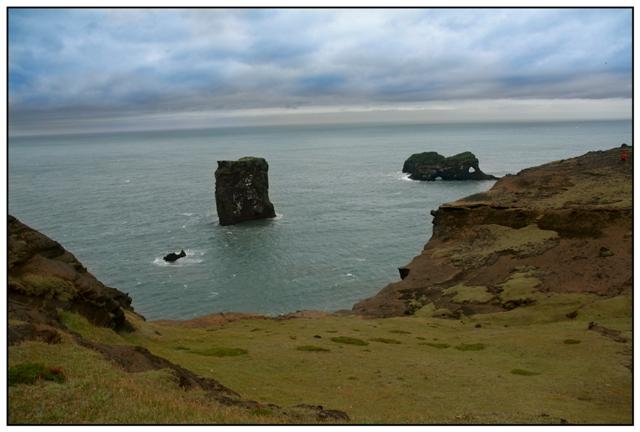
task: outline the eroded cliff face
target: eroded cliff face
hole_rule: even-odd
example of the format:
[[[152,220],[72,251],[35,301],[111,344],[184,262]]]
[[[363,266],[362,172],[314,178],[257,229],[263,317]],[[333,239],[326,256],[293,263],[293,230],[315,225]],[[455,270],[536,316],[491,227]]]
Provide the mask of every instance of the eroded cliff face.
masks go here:
[[[124,311],[133,311],[130,297],[114,288],[107,287],[99,281],[69,252],[58,243],[9,215],[8,220],[8,304],[9,318],[32,323],[57,325],[58,310],[66,310],[79,313],[95,325],[121,330],[128,327]]]
[[[554,293],[592,293],[603,296],[614,296],[632,289],[632,156],[626,161],[620,160],[620,148],[590,153],[585,155],[532,168],[502,178],[488,192],[477,194],[441,206],[433,215],[433,234],[423,251],[403,269],[404,279],[386,287],[373,297],[357,303],[353,308],[355,312],[377,316],[396,316],[416,313],[455,318],[462,315],[507,310],[537,302]]]

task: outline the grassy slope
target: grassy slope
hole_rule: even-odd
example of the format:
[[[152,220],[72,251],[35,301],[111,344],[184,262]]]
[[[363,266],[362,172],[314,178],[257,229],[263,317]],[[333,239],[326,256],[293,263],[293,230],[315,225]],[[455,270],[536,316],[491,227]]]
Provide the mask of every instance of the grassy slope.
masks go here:
[[[619,343],[587,329],[590,320],[631,335],[631,301],[627,295],[604,301],[590,295],[555,295],[546,301],[511,311],[453,321],[422,316],[366,320],[353,316],[279,320],[263,319],[239,320],[214,327],[200,328],[136,321],[137,332],[122,335],[91,325],[80,316],[64,313],[64,322],[72,329],[93,340],[111,344],[142,344],[154,353],[204,376],[213,377],[241,394],[243,398],[289,406],[301,403],[313,403],[347,411],[355,423],[558,423],[563,419],[577,423],[629,423],[631,419],[631,372],[625,365],[630,363],[630,343]],[[287,418],[217,405],[198,392],[181,390],[167,372],[155,371],[132,374],[117,369],[95,353],[67,341],[60,346],[29,342],[10,348],[9,365],[32,361],[62,367],[68,378],[65,384],[39,383],[35,386],[21,385],[9,388],[9,422],[178,423],[284,423]],[[369,345],[340,344],[330,339],[341,336],[356,337]],[[330,351],[298,350],[302,346],[320,347]],[[564,315],[579,308],[578,318],[571,320]],[[217,350],[211,348],[241,348],[248,352]],[[218,356],[210,354],[230,353],[238,355]],[[568,339],[581,341],[577,343],[564,343]]]

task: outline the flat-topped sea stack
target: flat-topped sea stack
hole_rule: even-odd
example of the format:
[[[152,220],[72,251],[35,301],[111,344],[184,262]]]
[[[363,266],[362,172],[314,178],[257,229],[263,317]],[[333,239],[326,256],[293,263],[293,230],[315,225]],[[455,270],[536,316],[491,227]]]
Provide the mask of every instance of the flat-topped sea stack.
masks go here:
[[[549,297],[568,294],[607,298],[631,292],[632,286],[632,179],[633,160],[632,147],[586,153],[582,156],[523,170],[516,175],[508,175],[499,180],[488,192],[475,194],[451,203],[443,204],[433,215],[433,235],[421,253],[402,269],[402,280],[388,285],[373,297],[357,303],[353,308],[355,312],[377,316],[409,315],[416,313],[454,318],[476,314],[504,311],[536,303],[550,302]]]
[[[445,157],[436,152],[424,152],[411,155],[404,163],[402,172],[410,174],[409,178],[415,180],[430,181],[434,181],[438,179],[447,180],[497,180],[495,176],[483,173],[479,167],[479,162],[476,156],[470,152],[465,152],[449,157]]]
[[[259,219],[272,218],[276,216],[273,204],[269,201],[268,190],[268,164],[264,158],[252,157],[243,157],[236,161],[218,161],[218,167],[215,173],[215,194],[217,211],[220,225],[231,225],[246,221]]]

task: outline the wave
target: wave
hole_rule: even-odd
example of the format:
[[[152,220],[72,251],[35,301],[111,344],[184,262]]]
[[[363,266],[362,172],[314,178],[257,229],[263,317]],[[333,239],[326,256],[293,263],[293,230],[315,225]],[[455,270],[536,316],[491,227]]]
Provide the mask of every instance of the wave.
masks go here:
[[[398,180],[413,182],[418,180],[413,180],[409,178],[410,174],[399,171],[396,171],[395,173],[385,175],[388,177],[392,177]]]
[[[198,264],[204,262],[203,256],[206,254],[206,251],[200,250],[185,249],[186,256],[177,260],[178,261],[170,262],[164,261],[163,256],[157,257],[152,261],[152,264],[162,267],[181,267]]]
[[[395,174],[397,175],[396,176],[399,180],[413,182],[417,181],[419,180],[414,180],[408,177],[411,175],[408,173],[399,172]]]

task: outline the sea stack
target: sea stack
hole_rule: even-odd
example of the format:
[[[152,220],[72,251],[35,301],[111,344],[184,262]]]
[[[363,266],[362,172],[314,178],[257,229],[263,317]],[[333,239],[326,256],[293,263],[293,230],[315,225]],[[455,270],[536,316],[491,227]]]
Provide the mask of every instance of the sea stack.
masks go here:
[[[483,173],[479,167],[479,162],[476,156],[470,152],[465,152],[449,157],[445,157],[435,152],[424,152],[411,155],[404,163],[402,172],[410,174],[409,178],[416,180],[433,181],[439,178],[443,180],[497,180],[495,176]]]
[[[243,157],[236,161],[218,161],[218,167],[215,173],[215,194],[217,211],[220,225],[230,225],[257,219],[272,218],[276,216],[273,204],[269,201],[268,190],[268,164],[264,158],[252,157]]]

